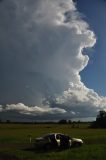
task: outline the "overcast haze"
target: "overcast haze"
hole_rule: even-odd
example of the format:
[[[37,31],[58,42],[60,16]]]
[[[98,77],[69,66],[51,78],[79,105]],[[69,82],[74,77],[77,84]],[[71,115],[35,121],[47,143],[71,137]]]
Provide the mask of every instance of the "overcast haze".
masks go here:
[[[88,70],[88,75],[83,73],[92,58],[93,57],[88,54],[92,48],[92,54],[96,54],[95,51],[96,42],[99,38],[96,34],[95,28],[91,27],[88,23],[93,21],[86,21],[87,18],[84,18],[83,8],[81,4],[77,4],[77,0],[75,3],[71,0],[2,0],[0,3],[0,13],[1,17],[0,26],[0,105],[0,116],[1,118],[5,117],[12,120],[56,120],[64,118],[68,119],[75,118],[84,118],[95,117],[100,109],[106,109],[106,97],[99,94],[94,90],[93,85],[89,89],[85,84],[90,82],[90,78],[86,82],[86,77],[92,77]],[[94,6],[96,6],[96,1],[93,0]],[[82,77],[79,75],[81,71]],[[92,76],[96,76],[94,72]],[[99,1],[102,7],[101,1]]]

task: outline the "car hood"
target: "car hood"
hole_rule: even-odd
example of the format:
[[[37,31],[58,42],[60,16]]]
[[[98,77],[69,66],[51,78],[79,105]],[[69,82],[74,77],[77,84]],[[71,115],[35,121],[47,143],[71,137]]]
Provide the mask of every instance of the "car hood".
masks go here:
[[[72,140],[78,142],[83,143],[82,139],[74,138],[72,138]]]

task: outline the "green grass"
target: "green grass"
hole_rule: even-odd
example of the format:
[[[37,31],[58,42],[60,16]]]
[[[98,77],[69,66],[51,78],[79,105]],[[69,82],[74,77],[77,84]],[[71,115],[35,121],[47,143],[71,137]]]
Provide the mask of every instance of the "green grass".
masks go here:
[[[30,160],[70,160],[68,159],[75,160],[105,160],[106,158],[106,152],[105,154],[106,146],[106,129],[88,129],[86,125],[80,125],[79,128],[74,128],[70,125],[47,124],[0,124],[0,153],[5,153],[10,155],[14,155],[21,158],[21,159]],[[32,135],[32,138],[38,137],[43,135],[47,133],[51,133],[53,132],[59,132],[67,134],[73,137],[81,138],[84,140],[84,144],[82,147],[78,148],[74,148],[62,151],[57,151],[43,152],[39,152],[35,150],[26,150],[21,147],[20,146],[24,144],[24,146],[29,144],[29,135]]]

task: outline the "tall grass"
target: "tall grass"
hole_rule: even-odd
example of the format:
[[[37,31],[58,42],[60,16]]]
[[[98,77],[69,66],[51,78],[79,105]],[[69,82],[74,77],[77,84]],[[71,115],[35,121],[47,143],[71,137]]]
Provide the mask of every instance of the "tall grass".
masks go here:
[[[0,152],[5,153],[12,154],[23,159],[38,160],[70,160],[68,159],[75,160],[95,160],[93,159],[100,160],[105,160],[106,158],[106,152],[105,154],[106,146],[106,129],[91,129],[87,128],[87,125],[74,126],[76,127],[74,129],[73,126],[68,124],[64,125],[52,124],[0,124]],[[16,144],[20,144],[20,146],[23,144],[29,144],[29,135],[32,135],[32,139],[43,135],[49,133],[54,133],[52,132],[64,133],[69,135],[72,137],[82,138],[84,142],[83,146],[79,148],[73,148],[68,150],[60,151],[41,152],[39,152],[35,150],[26,150]],[[3,144],[5,144],[4,147],[3,146],[2,148]],[[15,144],[13,145],[10,144]]]

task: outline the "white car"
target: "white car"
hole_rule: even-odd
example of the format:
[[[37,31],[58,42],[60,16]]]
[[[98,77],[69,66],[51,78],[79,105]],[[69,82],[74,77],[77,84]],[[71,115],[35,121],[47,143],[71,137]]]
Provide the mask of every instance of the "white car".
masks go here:
[[[42,137],[36,138],[34,141],[35,146],[38,147],[46,149],[57,148],[68,148],[77,146],[77,147],[82,145],[83,143],[82,139],[72,138],[67,135],[60,133],[50,133],[52,134],[48,134]]]

